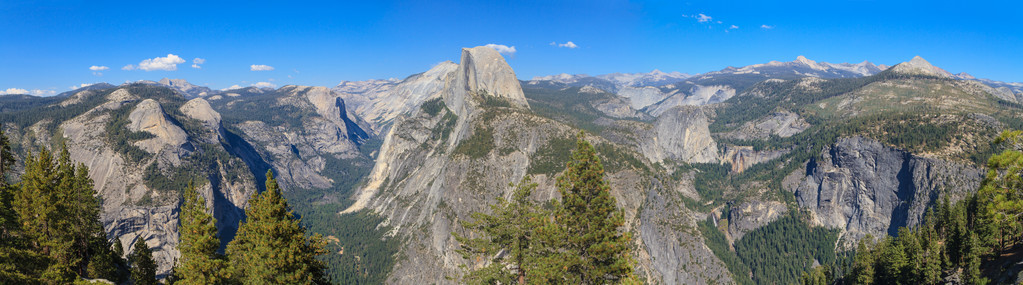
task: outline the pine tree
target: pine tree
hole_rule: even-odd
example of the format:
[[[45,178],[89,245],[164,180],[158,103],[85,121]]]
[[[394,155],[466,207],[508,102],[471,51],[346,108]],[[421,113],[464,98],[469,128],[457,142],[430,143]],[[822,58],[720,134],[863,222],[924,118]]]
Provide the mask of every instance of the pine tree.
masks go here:
[[[195,186],[190,182],[185,190],[180,214],[179,249],[181,255],[178,265],[175,269],[175,273],[181,278],[177,281],[183,284],[224,284],[226,280],[225,275],[226,261],[216,253],[221,243],[217,235],[216,220],[207,211],[205,199],[199,194]]]
[[[615,199],[610,192],[610,188],[604,180],[604,170],[594,148],[583,137],[583,133],[579,133],[577,141],[577,147],[565,173],[557,178],[557,186],[563,200],[555,216],[556,223],[564,229],[565,243],[564,248],[570,255],[564,260],[567,282],[581,284],[599,284],[610,283],[624,279],[631,274],[632,268],[628,253],[629,234],[621,232],[624,222],[624,213],[617,208]]]
[[[15,162],[8,140],[0,127],[0,284],[31,284],[42,283],[39,277],[48,266],[49,260],[47,256],[42,255],[35,251],[26,235],[18,218],[18,212],[14,211],[15,200],[15,193],[19,188],[10,184],[7,179]]]
[[[472,269],[464,278],[463,282],[475,284],[508,284],[515,283],[524,284],[538,276],[535,267],[540,264],[537,260],[543,250],[538,242],[536,232],[549,219],[550,214],[532,202],[529,197],[537,185],[527,176],[522,179],[516,187],[511,201],[498,197],[498,203],[490,206],[492,214],[472,213],[472,222],[463,222],[463,226],[473,234],[480,234],[475,238],[468,238],[453,232],[453,234],[462,246],[458,251],[464,258],[473,260],[472,264],[481,264],[485,266]],[[508,253],[503,255],[497,255],[503,251]]]
[[[156,264],[152,256],[152,252],[144,240],[140,235],[134,245],[133,251],[129,257],[131,265],[131,278],[135,285],[153,285],[157,284],[156,273]]]
[[[51,261],[43,273],[42,278],[53,282],[62,283],[69,282],[75,277],[72,248],[74,242],[68,234],[72,225],[70,225],[69,197],[62,192],[65,183],[69,183],[66,179],[62,179],[68,171],[55,164],[54,160],[49,151],[43,147],[36,158],[30,153],[26,160],[26,169],[22,177],[21,186],[15,195],[14,206],[23,230],[30,241],[30,246],[37,252],[48,257]]]
[[[874,256],[869,244],[873,242],[873,237],[869,234],[859,240],[855,253],[852,272],[853,274],[853,280],[855,284],[873,284],[875,275],[874,265],[875,261]]]
[[[982,276],[980,267],[981,265],[981,256],[984,251],[982,247],[977,234],[972,232],[968,237],[966,243],[967,253],[965,257],[966,261],[964,272],[964,280],[969,284],[982,285],[988,283],[988,280]]]
[[[315,257],[325,252],[325,243],[319,234],[306,238],[305,229],[293,215],[272,173],[267,171],[266,191],[254,195],[249,201],[249,207],[246,211],[247,220],[240,225],[237,235],[228,245],[227,252],[230,262],[231,278],[245,284],[327,284],[324,274],[324,264]]]

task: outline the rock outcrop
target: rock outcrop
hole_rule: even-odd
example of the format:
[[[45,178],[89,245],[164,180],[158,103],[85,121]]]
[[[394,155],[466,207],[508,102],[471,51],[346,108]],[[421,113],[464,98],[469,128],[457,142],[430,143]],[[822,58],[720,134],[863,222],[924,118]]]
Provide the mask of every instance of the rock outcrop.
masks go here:
[[[891,70],[898,73],[914,75],[922,75],[939,77],[944,78],[951,78],[953,75],[949,72],[932,65],[920,56],[916,56],[908,62],[903,62],[892,67]]]
[[[740,173],[753,165],[769,161],[777,158],[789,152],[787,149],[775,150],[755,151],[751,146],[727,146],[721,158],[721,163],[729,163],[731,166],[731,171],[734,173]]]
[[[776,201],[749,200],[739,203],[736,205],[731,205],[728,214],[728,236],[733,242],[741,239],[744,235],[769,223],[778,219],[788,212],[788,209],[784,203]]]
[[[722,135],[726,137],[744,140],[757,139],[769,139],[772,135],[780,137],[790,137],[807,129],[811,126],[797,114],[783,109],[779,109],[763,118],[753,121],[747,122],[737,129],[731,132]]]
[[[158,153],[165,147],[177,147],[185,143],[187,139],[185,131],[175,124],[168,120],[162,108],[158,102],[152,99],[145,99],[136,105],[135,109],[130,113],[129,118],[131,122],[128,126],[129,130],[138,132],[142,131],[147,132],[155,136],[154,138],[138,142],[137,145],[143,149],[151,153]]]
[[[681,106],[672,109],[658,117],[652,130],[648,131],[647,138],[640,143],[640,151],[652,162],[658,162],[668,159],[678,160],[690,163],[709,163],[718,161],[718,146],[711,136],[708,128],[709,124],[706,116],[700,108],[689,106]]]
[[[814,224],[831,228],[839,228],[842,232],[840,239],[845,246],[851,246],[868,233],[874,236],[895,235],[898,228],[904,226],[913,227],[921,223],[927,208],[944,196],[954,201],[962,198],[970,191],[977,189],[982,178],[983,171],[973,166],[917,156],[904,151],[885,146],[876,141],[862,137],[840,138],[835,144],[822,151],[822,159],[809,162],[806,167],[804,179],[792,189],[799,205],[809,210]]]
[[[480,67],[481,62],[504,62],[485,57],[499,55],[491,51],[476,53],[475,48],[463,50],[463,61],[437,98],[443,107],[432,111],[420,108],[397,120],[387,134],[367,183],[358,193],[356,202],[341,214],[370,210],[385,217],[394,234],[407,241],[399,253],[405,257],[396,264],[387,282],[397,284],[429,283],[453,284],[463,272],[459,267],[468,264],[455,250],[459,245],[450,233],[464,231],[459,224],[475,212],[486,211],[496,197],[508,197],[513,189],[506,185],[530,174],[539,185],[532,198],[542,202],[557,197],[555,177],[563,168],[563,161],[548,162],[553,156],[550,151],[567,152],[563,145],[571,145],[578,130],[562,123],[536,115],[525,109],[524,99],[504,96],[492,98],[484,97],[505,94],[522,94],[498,88],[513,85],[514,74],[508,74],[500,80],[481,80],[490,83],[471,85],[472,79],[482,77],[471,72],[487,69],[512,71],[507,65]],[[647,197],[648,193],[668,192],[649,176],[631,167],[613,169],[608,167],[606,176],[619,207],[624,210],[627,230],[635,233],[637,275],[651,283],[690,284],[731,283],[727,269],[702,242],[698,232],[684,230],[686,224],[695,229],[695,218],[679,201]],[[493,147],[462,148],[462,144],[471,139]],[[599,137],[586,136],[594,144],[614,145]],[[493,99],[506,100],[506,104],[486,102]],[[640,207],[647,203],[659,203],[654,207]],[[637,156],[626,148],[617,150]],[[706,133],[706,118],[703,116],[703,128]]]

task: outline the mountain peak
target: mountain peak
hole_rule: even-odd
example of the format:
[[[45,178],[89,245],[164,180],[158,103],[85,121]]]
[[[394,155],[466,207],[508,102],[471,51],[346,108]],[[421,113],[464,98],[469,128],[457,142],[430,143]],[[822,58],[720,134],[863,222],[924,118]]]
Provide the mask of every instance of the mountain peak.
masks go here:
[[[918,55],[911,59],[910,61],[901,63],[893,67],[893,71],[898,73],[924,75],[948,78],[952,77],[952,74],[929,63],[929,62]]]
[[[795,62],[805,65],[813,69],[820,70],[825,70],[826,68],[820,65],[815,61],[808,59],[802,55],[798,55],[796,60]]]

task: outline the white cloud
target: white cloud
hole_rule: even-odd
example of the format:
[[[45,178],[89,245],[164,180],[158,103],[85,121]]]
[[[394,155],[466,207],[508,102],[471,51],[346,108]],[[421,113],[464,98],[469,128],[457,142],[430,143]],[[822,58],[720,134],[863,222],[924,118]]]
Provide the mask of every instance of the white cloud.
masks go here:
[[[89,83],[83,83],[77,86],[73,86],[75,85],[69,87],[69,89],[74,90],[81,88],[87,87],[93,85],[97,83],[87,84]]]
[[[121,68],[123,70],[132,70],[136,69],[136,66],[132,64],[128,64]]]
[[[191,66],[192,68],[201,69],[201,67],[200,65],[205,63],[206,60],[202,58],[194,58],[192,62],[194,63]]]
[[[224,91],[231,90],[245,88],[241,86],[237,85],[233,85],[227,88],[221,90]]]
[[[571,41],[568,41],[568,42],[561,44],[559,44],[555,42],[551,42],[550,45],[565,48],[569,48],[571,49],[578,48],[578,45],[577,45]]]
[[[266,65],[255,65],[255,64],[250,66],[250,70],[253,71],[270,71],[274,70],[274,67]]]
[[[96,76],[101,76],[104,74],[101,72],[93,72],[92,74]]]
[[[773,29],[774,27],[775,26],[770,26],[765,24],[760,27],[763,29]]]
[[[258,82],[256,83],[251,85],[258,88],[272,88],[274,89],[278,86],[274,84],[267,82]]]
[[[695,18],[699,21],[697,22],[703,23],[708,22],[712,20],[712,17],[708,16],[704,14],[700,13]]]
[[[177,70],[177,64],[185,63],[185,60],[178,56],[173,54],[169,54],[165,57],[158,57],[141,61],[137,66],[135,66],[131,69],[127,69],[130,65],[121,69],[127,70],[131,70],[135,68],[142,70],[149,71],[160,70],[169,71],[173,71]]]
[[[9,88],[5,90],[0,90],[0,95],[27,94],[37,96],[51,96],[56,94],[56,91],[52,90],[48,90],[36,89],[30,91],[25,89],[17,88]]]
[[[0,95],[4,95],[21,94],[28,94],[29,92],[28,90],[17,88],[9,88],[5,90],[0,90]]]
[[[728,28],[731,29],[737,29],[740,28],[736,25],[732,25]]]
[[[110,68],[106,66],[98,66],[94,65],[89,68],[89,69],[93,71],[100,71],[107,70]]]
[[[502,54],[513,55],[515,54],[517,50],[514,46],[509,46],[497,44],[487,44],[486,47],[492,48]]]

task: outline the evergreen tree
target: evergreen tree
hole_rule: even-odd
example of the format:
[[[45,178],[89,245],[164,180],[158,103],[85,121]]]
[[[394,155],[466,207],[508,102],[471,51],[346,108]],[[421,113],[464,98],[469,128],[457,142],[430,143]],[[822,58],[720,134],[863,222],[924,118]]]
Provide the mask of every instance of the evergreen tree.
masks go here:
[[[524,284],[538,275],[533,269],[540,263],[536,261],[543,251],[540,246],[536,232],[551,216],[528,198],[537,186],[527,175],[517,186],[510,201],[498,196],[498,204],[491,205],[492,215],[478,212],[472,214],[473,222],[463,222],[463,226],[473,234],[480,234],[475,238],[468,238],[453,232],[453,234],[462,246],[459,252],[466,259],[477,259],[472,263],[483,265],[470,271],[464,278],[466,283],[481,284],[508,284],[515,283]],[[507,251],[506,255],[497,255],[502,251]]]
[[[222,284],[226,282],[225,275],[226,261],[216,253],[221,243],[217,235],[216,220],[207,211],[205,199],[199,194],[195,186],[190,182],[184,192],[180,215],[179,248],[181,256],[175,272],[180,278],[178,282],[182,284]]]
[[[327,284],[324,275],[324,264],[315,257],[324,252],[325,241],[317,234],[311,237],[306,237],[305,230],[294,216],[281,192],[279,187],[271,171],[267,171],[266,191],[254,195],[249,201],[249,207],[246,211],[247,220],[240,225],[237,235],[228,245],[227,252],[230,262],[231,278],[245,284]]]
[[[8,140],[0,127],[0,284],[33,284],[43,282],[39,278],[44,270],[48,267],[49,259],[35,251],[26,236],[18,217],[18,213],[14,209],[14,196],[19,188],[10,184],[7,179],[15,162]]]
[[[134,245],[133,251],[129,257],[131,265],[131,278],[135,285],[153,285],[157,284],[156,273],[156,264],[152,256],[152,252],[144,240],[140,235]]]
[[[968,237],[966,244],[967,252],[966,257],[965,255],[966,262],[964,270],[964,280],[969,284],[982,285],[988,283],[988,280],[982,276],[980,267],[981,265],[981,257],[983,250],[977,235],[976,233],[971,233]]]
[[[61,177],[67,173],[67,169],[61,169],[56,165],[52,156],[44,147],[37,156],[29,154],[26,160],[26,169],[22,177],[21,186],[14,198],[14,206],[23,230],[29,240],[31,247],[39,253],[48,257],[51,261],[43,273],[42,278],[53,282],[62,283],[69,282],[74,278],[72,249],[73,241],[68,233],[72,226],[70,222],[72,218],[68,207],[69,197],[61,192],[64,188],[61,182],[68,183]]]
[[[852,281],[853,280],[855,284],[874,284],[874,274],[875,276],[874,265],[875,261],[873,252],[871,251],[870,244],[873,239],[874,238],[869,234],[859,240],[855,254],[852,271],[853,275]]]
[[[564,250],[571,254],[564,259],[567,282],[579,284],[603,284],[622,280],[631,274],[632,268],[628,253],[629,234],[622,232],[621,228],[624,224],[624,213],[617,208],[615,199],[610,192],[610,188],[604,180],[604,170],[594,149],[584,138],[581,132],[577,140],[577,147],[565,173],[557,178],[557,186],[563,200],[555,216],[556,223],[564,229]]]

